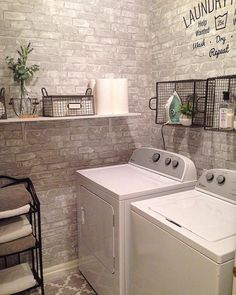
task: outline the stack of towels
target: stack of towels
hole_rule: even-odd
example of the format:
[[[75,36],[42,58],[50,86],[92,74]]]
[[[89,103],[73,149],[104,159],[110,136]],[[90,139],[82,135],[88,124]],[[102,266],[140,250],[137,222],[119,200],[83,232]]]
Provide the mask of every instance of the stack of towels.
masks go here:
[[[13,185],[0,189],[0,256],[2,257],[29,249],[35,246],[35,239],[32,234],[32,227],[26,215],[30,210],[31,196],[23,184],[16,184],[18,185]],[[28,264],[24,263],[8,268],[0,270],[0,295],[7,294],[13,294],[35,286],[36,282]]]

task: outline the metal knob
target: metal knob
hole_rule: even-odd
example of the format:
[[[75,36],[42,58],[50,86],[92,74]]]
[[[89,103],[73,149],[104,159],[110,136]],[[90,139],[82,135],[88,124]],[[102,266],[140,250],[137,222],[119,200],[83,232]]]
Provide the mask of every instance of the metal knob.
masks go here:
[[[220,174],[217,178],[217,181],[219,185],[220,185],[224,184],[226,179],[225,180],[225,176],[221,175]]]
[[[177,168],[179,164],[180,163],[176,160],[175,159],[172,163],[172,167],[175,168]]]
[[[165,160],[165,164],[166,166],[170,165],[171,161],[171,158],[166,158]]]
[[[214,174],[212,173],[207,173],[206,178],[207,181],[209,182],[213,181],[214,177]]]
[[[156,154],[153,154],[152,158],[153,162],[158,162],[160,158],[160,154],[158,153],[154,153]]]

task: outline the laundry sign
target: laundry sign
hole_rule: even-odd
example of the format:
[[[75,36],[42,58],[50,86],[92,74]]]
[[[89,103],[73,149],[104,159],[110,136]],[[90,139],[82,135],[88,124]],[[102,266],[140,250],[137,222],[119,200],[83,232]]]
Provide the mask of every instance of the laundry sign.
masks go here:
[[[234,31],[236,27],[236,15],[235,0],[204,0],[197,3],[192,7],[189,10],[183,17],[183,22],[184,28],[188,31],[193,31],[195,40],[193,41],[192,48],[194,51],[199,50],[206,50],[210,58],[218,59],[220,56],[224,56],[230,53],[233,36],[233,34],[228,33]]]

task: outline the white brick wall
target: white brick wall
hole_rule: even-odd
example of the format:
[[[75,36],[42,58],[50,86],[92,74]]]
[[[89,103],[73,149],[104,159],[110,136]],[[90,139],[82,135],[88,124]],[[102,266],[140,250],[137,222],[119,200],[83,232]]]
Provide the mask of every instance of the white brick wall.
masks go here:
[[[13,83],[11,74],[4,60],[6,55],[16,55],[17,42],[26,44],[30,41],[35,49],[30,58],[30,62],[40,64],[41,70],[37,72],[34,79],[28,87],[41,98],[40,87],[46,87],[49,93],[84,93],[89,79],[93,79],[105,77],[126,77],[129,81],[129,103],[130,111],[142,112],[142,116],[138,118],[122,119],[112,119],[110,123],[107,119],[70,121],[26,124],[10,124],[6,125],[0,124],[0,173],[20,177],[27,175],[31,177],[39,194],[42,205],[42,219],[44,258],[44,266],[50,266],[75,259],[77,255],[77,225],[76,216],[75,171],[80,168],[114,164],[126,162],[134,148],[143,145],[150,145],[150,113],[148,109],[147,99],[150,95],[151,83],[151,64],[149,32],[149,6],[146,1],[138,0],[134,2],[130,0],[115,1],[107,0],[33,0],[2,0],[0,6],[0,86],[6,87],[7,99],[19,91],[19,87]]]

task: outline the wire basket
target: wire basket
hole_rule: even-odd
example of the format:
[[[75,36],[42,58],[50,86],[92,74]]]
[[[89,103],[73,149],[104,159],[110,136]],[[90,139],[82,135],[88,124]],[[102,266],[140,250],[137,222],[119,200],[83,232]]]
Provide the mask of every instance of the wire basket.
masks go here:
[[[205,112],[205,120],[204,125],[205,129],[212,130],[218,130],[219,128],[220,110],[220,105],[223,101],[223,92],[229,92],[229,97],[230,95],[231,102],[236,102],[236,75],[232,75],[234,76],[224,76],[220,77],[210,78],[207,81],[207,96]]]
[[[0,90],[0,119],[7,119],[6,107],[5,100],[5,90],[6,89],[2,88]]]
[[[88,94],[82,95],[49,95],[46,89],[44,88],[41,89],[43,101],[43,115],[49,117],[56,117],[79,116],[84,116],[93,115],[95,114],[94,105],[94,99],[93,95],[86,95]]]
[[[192,104],[192,126],[204,126],[204,117],[206,96],[206,92],[207,80],[182,80],[180,81],[174,81],[156,82],[156,97],[150,98],[149,105],[150,109],[155,111],[156,115],[155,120],[156,124],[164,124],[168,121],[167,119],[165,106],[166,106],[168,100],[173,94],[176,90],[182,102],[182,103],[186,103],[191,102]]]

